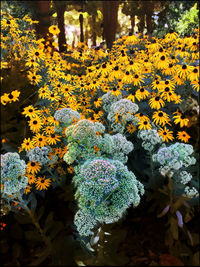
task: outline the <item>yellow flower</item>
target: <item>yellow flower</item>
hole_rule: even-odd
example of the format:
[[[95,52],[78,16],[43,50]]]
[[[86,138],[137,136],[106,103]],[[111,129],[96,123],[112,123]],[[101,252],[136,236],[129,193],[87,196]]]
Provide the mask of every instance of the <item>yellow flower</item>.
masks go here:
[[[12,91],[12,92],[8,94],[6,93],[1,97],[1,101],[3,105],[7,104],[8,102],[11,103],[19,100],[19,98],[18,98],[20,94],[21,93],[17,90],[16,90]]]
[[[45,190],[50,186],[51,182],[52,181],[48,178],[45,179],[45,177],[37,177],[37,181],[35,182],[36,186],[36,189],[39,190]]]
[[[177,70],[176,70],[178,75],[180,76],[178,77],[185,79],[190,73],[193,69],[193,67],[185,64],[181,65],[177,65]]]
[[[26,151],[30,150],[34,148],[34,146],[30,138],[25,139],[27,138],[25,138],[23,141],[23,143],[21,145],[20,151],[25,150]]]
[[[48,135],[46,139],[46,140],[49,145],[57,144],[58,141],[59,143],[61,136],[56,135],[55,133],[52,133]]]
[[[27,166],[26,172],[29,173],[34,174],[39,172],[41,168],[41,167],[38,162],[37,162],[31,161],[33,162],[29,162],[28,161]]]
[[[137,100],[145,99],[151,94],[146,90],[143,88],[141,88],[136,91],[136,97],[139,99]]]
[[[149,104],[152,110],[153,109],[157,109],[157,110],[164,106],[165,104],[161,97],[161,96],[158,95],[154,97],[149,100]]]
[[[42,77],[41,76],[36,74],[36,72],[33,72],[29,71],[27,76],[30,81],[31,84],[38,84],[42,79]]]
[[[33,137],[32,141],[34,145],[40,147],[44,147],[46,144],[47,143],[46,136],[42,135],[44,134],[37,133],[39,134],[35,134],[37,135]]]
[[[135,132],[136,128],[133,124],[129,124],[127,127],[127,131],[131,134]]]
[[[165,127],[163,128],[165,129],[161,129],[161,127],[158,131],[158,133],[161,137],[162,136],[164,143],[165,141],[168,142],[170,140],[171,141],[174,139],[173,134],[174,133]]]
[[[54,35],[58,35],[60,32],[59,28],[55,25],[53,25],[49,27],[49,32]]]
[[[152,128],[151,124],[150,124],[149,120],[145,119],[143,120],[142,120],[139,122],[138,123],[139,127],[137,128],[140,130],[147,130]]]
[[[73,172],[74,174],[74,170],[73,166],[71,166],[67,168],[68,173],[72,174]]]
[[[42,126],[42,122],[40,118],[38,117],[32,117],[29,122],[30,130],[35,133],[39,132]]]
[[[179,131],[177,135],[177,138],[182,141],[187,142],[188,142],[189,138],[192,138],[184,131]]]
[[[161,111],[158,111],[154,112],[154,113],[152,117],[153,121],[153,122],[162,126],[163,126],[167,123],[168,124],[170,124],[170,120],[169,117],[165,112]]]
[[[35,174],[29,174],[27,173],[26,175],[28,179],[28,183],[30,184],[34,184],[36,180],[36,178]]]
[[[177,112],[172,113],[177,115],[173,116],[174,122],[176,124],[180,123],[180,124],[181,129],[183,126],[187,126],[189,122],[189,119],[186,118],[185,115],[180,113],[181,112],[175,111]]]
[[[38,117],[40,113],[40,111],[35,108],[31,105],[30,105],[26,107],[25,107],[23,112],[21,113],[24,115],[26,116],[24,117],[29,117],[31,118]]]

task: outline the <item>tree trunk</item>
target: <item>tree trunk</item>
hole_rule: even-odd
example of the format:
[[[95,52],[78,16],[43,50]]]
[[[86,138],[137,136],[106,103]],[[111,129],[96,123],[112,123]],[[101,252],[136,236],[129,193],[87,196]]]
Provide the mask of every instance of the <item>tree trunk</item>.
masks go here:
[[[60,30],[60,32],[58,38],[59,52],[67,51],[66,50],[66,45],[65,47],[66,43],[65,30],[64,17],[65,7],[65,3],[63,4],[57,1],[54,1],[56,9],[57,14],[57,18],[58,26]]]
[[[84,42],[84,38],[83,27],[83,15],[81,14],[79,15],[80,29],[80,42]]]
[[[89,37],[88,27],[86,27],[85,30],[85,44],[88,45],[88,41]]]
[[[97,38],[95,29],[96,21],[96,15],[94,14],[93,13],[92,18],[93,29],[92,38],[92,46],[96,46],[96,36]]]
[[[152,19],[154,8],[154,3],[152,2],[147,1],[148,2],[145,2],[146,9],[145,7],[146,13],[146,17],[147,29],[147,33],[149,36],[149,41],[153,40],[152,39],[153,25],[153,19]]]
[[[145,14],[143,13],[141,15],[140,13],[139,19],[138,28],[139,34],[140,32],[142,37],[143,35],[145,24]]]
[[[107,46],[107,48],[111,49],[115,38],[117,27],[117,20],[119,4],[119,1],[102,1],[103,5],[103,17],[104,33]]]
[[[134,34],[135,20],[135,16],[132,16],[131,19],[131,34]]]
[[[29,4],[34,10],[34,19],[38,20],[39,22],[40,23],[36,24],[36,32],[39,38],[45,37],[48,32],[48,29],[51,23],[51,17],[49,13],[50,7],[50,1],[30,1]]]

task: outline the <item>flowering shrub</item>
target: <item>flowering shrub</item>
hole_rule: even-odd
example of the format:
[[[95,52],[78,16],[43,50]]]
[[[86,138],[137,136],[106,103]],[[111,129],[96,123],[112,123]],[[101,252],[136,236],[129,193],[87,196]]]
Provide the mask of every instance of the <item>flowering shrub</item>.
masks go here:
[[[73,179],[77,189],[75,196],[78,200],[78,205],[80,209],[75,217],[75,223],[80,234],[85,235],[91,234],[91,230],[97,223],[113,223],[120,219],[128,207],[132,204],[136,207],[140,201],[140,194],[144,195],[144,187],[136,178],[134,174],[127,169],[120,161],[98,158],[92,160],[88,160],[78,169],[77,174]],[[83,229],[83,219],[81,214],[85,214],[87,221],[84,220],[84,227]]]

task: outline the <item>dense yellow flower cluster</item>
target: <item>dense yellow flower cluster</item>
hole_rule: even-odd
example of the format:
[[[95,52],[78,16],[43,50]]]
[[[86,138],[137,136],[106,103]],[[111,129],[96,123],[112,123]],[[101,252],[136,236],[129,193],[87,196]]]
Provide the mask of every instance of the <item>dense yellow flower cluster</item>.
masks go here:
[[[29,119],[28,123],[33,134],[32,138],[25,138],[19,150],[27,151],[37,146],[41,147],[49,145],[53,148],[52,154],[61,157],[67,148],[64,142],[64,131],[58,135],[53,128],[60,123],[54,119],[55,111],[64,108],[69,108],[80,113],[82,117],[105,124],[107,120],[106,113],[102,106],[102,96],[110,91],[113,96],[121,96],[139,105],[139,112],[135,115],[139,120],[137,130],[134,125],[128,124],[127,129],[128,134],[135,134],[136,130],[140,131],[154,127],[158,129],[159,135],[163,137],[163,142],[174,141],[173,129],[174,124],[181,128],[188,126],[189,119],[180,111],[179,106],[188,95],[199,92],[199,68],[198,64],[199,56],[199,29],[195,31],[191,37],[180,38],[177,33],[169,33],[162,39],[153,38],[153,42],[149,42],[147,36],[143,38],[135,36],[123,36],[115,42],[111,51],[100,49],[90,49],[84,43],[79,43],[77,48],[73,50],[69,45],[66,52],[61,54],[56,50],[54,41],[51,36],[36,40],[34,29],[21,32],[17,20],[7,14],[3,13],[2,26],[3,32],[7,30],[8,34],[1,33],[3,54],[3,68],[11,65],[13,59],[23,61],[27,76],[31,84],[38,87],[39,107],[28,105],[22,113]],[[19,92],[15,90],[11,93],[3,95],[1,99],[3,105],[11,101],[10,97],[13,96],[14,101],[18,100]],[[41,169],[36,162],[33,167],[30,162],[27,172],[34,176]],[[185,131],[178,131],[176,138],[186,143],[190,137]],[[42,178],[36,180],[28,176],[31,184],[35,181],[37,189],[41,189]],[[58,35],[59,29],[53,25],[48,30],[53,35]],[[23,20],[31,24],[36,23],[26,16]],[[51,182],[47,181],[48,187]],[[5,53],[9,50],[9,55]]]

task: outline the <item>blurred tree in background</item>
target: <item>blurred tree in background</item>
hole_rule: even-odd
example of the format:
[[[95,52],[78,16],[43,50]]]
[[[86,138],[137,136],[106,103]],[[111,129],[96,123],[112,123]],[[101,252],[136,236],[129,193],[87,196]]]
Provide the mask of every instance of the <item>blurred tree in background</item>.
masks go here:
[[[180,28],[181,27],[177,28],[177,25],[181,25],[180,24],[186,11],[192,8],[195,4],[196,2],[197,6],[198,4],[197,9],[199,9],[199,6],[198,1],[163,1],[162,4],[162,10],[161,10],[156,14],[158,17],[155,28],[154,33],[155,36],[159,38],[164,36],[165,35],[171,30],[177,31],[178,34],[190,34],[192,30],[193,29],[199,26],[199,21],[198,19],[192,24],[193,28],[191,27],[189,31],[185,26],[183,31],[182,29],[179,33]]]
[[[193,7],[190,8],[190,10],[185,10],[175,28],[176,31],[181,35],[185,34],[189,35],[193,30],[194,28],[198,26],[199,22],[199,15],[198,17],[199,10],[197,8],[197,3],[195,3]]]
[[[35,26],[38,37],[45,37],[48,32],[49,25],[57,24],[60,30],[58,38],[58,47],[61,52],[66,50],[66,39],[74,47],[76,37],[78,34],[78,41],[83,42],[91,46],[96,46],[105,40],[108,48],[111,48],[117,34],[148,34],[150,41],[153,33],[153,35],[159,38],[165,36],[171,29],[181,35],[188,34],[199,25],[198,12],[199,14],[199,6],[198,1],[155,1],[151,0],[147,1],[137,0],[132,1],[128,0],[110,1],[90,1],[86,0],[74,1],[1,1],[1,9],[6,10],[12,15],[21,19],[24,15],[29,14],[35,20],[39,20],[39,24]],[[73,24],[73,28],[70,32],[73,36],[72,38],[68,36],[70,28]]]

